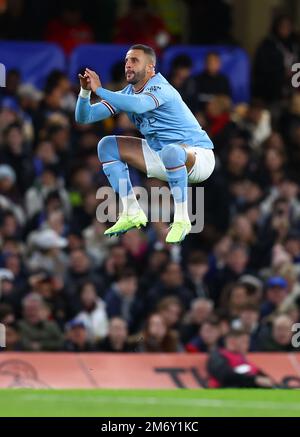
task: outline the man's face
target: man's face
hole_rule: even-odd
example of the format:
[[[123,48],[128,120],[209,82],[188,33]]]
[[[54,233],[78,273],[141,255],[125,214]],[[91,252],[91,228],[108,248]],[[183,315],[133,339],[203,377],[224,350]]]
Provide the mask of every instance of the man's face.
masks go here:
[[[120,341],[125,342],[128,334],[128,330],[127,327],[126,322],[121,319],[117,318],[115,318],[111,320],[109,328],[109,334],[108,334],[112,342],[113,341]]]
[[[244,354],[248,353],[250,342],[250,338],[247,334],[236,337],[228,337],[225,342],[226,346],[227,349],[233,352]]]
[[[147,76],[151,74],[154,70],[153,64],[147,54],[146,54],[141,50],[136,49],[128,50],[125,60],[125,77],[128,83],[134,85],[141,81],[146,80]]]
[[[206,63],[206,68],[208,72],[212,75],[216,75],[220,71],[221,67],[221,62],[219,57],[215,55],[212,54],[207,58]]]
[[[287,289],[279,286],[275,286],[273,287],[268,288],[267,293],[267,297],[268,301],[275,305],[275,306],[279,306],[287,296]]]

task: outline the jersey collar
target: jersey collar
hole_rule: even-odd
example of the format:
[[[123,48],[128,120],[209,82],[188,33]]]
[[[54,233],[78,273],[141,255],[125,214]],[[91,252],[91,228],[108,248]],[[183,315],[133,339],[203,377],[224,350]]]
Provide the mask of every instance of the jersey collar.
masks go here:
[[[142,92],[145,88],[149,81],[155,77],[156,75],[155,73],[154,75],[150,77],[140,89],[136,91],[134,91],[134,94],[138,94]]]

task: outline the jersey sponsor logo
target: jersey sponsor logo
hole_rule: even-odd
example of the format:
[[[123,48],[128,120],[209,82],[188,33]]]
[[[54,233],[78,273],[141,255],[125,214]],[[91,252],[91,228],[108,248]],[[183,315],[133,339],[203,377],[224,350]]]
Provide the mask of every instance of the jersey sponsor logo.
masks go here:
[[[160,88],[162,87],[155,85],[148,87],[145,89],[145,91],[150,92],[155,92],[162,89]]]

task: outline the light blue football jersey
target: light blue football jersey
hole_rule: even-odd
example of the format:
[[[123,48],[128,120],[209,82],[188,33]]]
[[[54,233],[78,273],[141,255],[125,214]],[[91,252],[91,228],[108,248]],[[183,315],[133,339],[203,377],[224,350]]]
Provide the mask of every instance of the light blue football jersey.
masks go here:
[[[164,78],[162,74],[157,73],[144,85],[142,89],[135,91],[131,83],[118,93],[130,95],[136,95],[140,94],[152,97],[156,105],[155,109],[142,113],[126,112],[129,118],[145,138],[150,147],[157,151],[167,144],[178,143],[210,149],[214,148],[213,144],[206,132],[201,127],[191,111],[185,103],[177,90]]]

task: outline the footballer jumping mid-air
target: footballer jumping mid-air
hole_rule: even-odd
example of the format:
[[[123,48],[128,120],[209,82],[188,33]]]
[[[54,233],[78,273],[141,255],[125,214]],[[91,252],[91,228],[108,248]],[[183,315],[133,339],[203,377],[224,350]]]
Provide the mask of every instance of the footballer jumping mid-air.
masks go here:
[[[176,243],[181,242],[191,230],[191,224],[188,213],[187,190],[188,183],[198,183],[208,178],[214,170],[215,162],[212,142],[182,99],[180,95],[161,74],[155,72],[156,56],[153,48],[143,45],[133,45],[126,54],[125,63],[125,76],[128,84],[122,91],[112,92],[102,87],[99,77],[95,72],[87,68],[84,75],[79,75],[81,89],[76,106],[75,117],[78,123],[91,123],[105,119],[124,110],[145,139],[122,136],[105,136],[98,142],[98,155],[106,175],[112,187],[121,197],[123,209],[116,223],[105,231],[106,235],[119,235],[135,227],[139,227],[147,225],[147,218],[136,199],[129,176],[127,163],[145,173],[150,177],[155,177],[164,181],[168,181],[174,201],[174,219],[166,238],[167,243]],[[102,99],[100,103],[90,104],[91,90]],[[120,192],[119,179],[126,179],[125,192]]]

